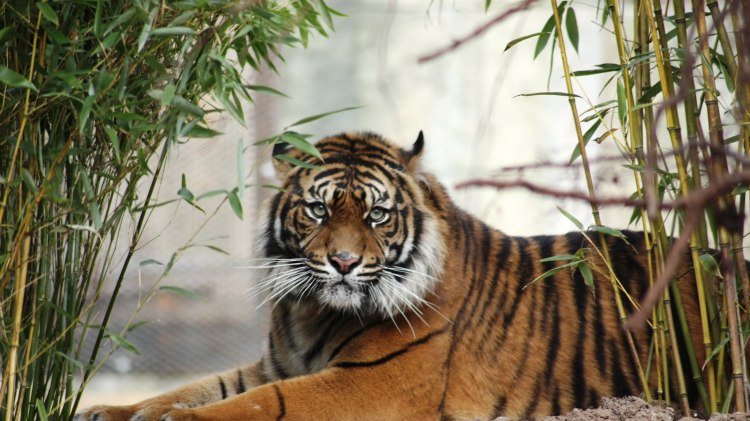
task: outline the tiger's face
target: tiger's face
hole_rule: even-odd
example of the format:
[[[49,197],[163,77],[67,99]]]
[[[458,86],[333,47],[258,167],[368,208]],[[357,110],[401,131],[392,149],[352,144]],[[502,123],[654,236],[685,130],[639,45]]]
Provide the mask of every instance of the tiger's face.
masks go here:
[[[372,134],[344,134],[323,139],[316,146],[323,157],[323,162],[296,150],[287,151],[277,145],[274,156],[284,153],[317,166],[313,168],[295,167],[275,158],[275,165],[285,188],[272,198],[266,211],[262,248],[272,270],[260,285],[270,292],[269,301],[313,299],[323,306],[364,315],[376,314],[393,318],[409,309],[419,312],[421,307],[429,304],[427,295],[440,273],[444,251],[436,218],[425,204],[415,168],[423,143],[421,134],[411,151],[405,151]]]

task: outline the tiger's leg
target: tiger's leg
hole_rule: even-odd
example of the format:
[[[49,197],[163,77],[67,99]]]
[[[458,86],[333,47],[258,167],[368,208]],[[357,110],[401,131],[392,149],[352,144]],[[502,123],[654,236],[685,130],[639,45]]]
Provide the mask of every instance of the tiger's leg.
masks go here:
[[[263,374],[260,361],[237,369],[228,371],[202,379],[161,395],[140,402],[132,405],[120,406],[97,406],[86,409],[75,416],[74,421],[104,421],[159,420],[163,414],[177,408],[191,408],[220,401],[231,396],[237,395],[268,382],[268,378]]]
[[[418,380],[419,375],[386,376],[371,369],[349,370],[335,368],[319,373],[265,385],[223,401],[197,408],[173,410],[166,414],[165,421],[199,420],[204,421],[239,420],[394,420],[405,419],[424,420],[437,419],[439,379],[432,379],[432,384],[404,384],[405,381]]]
[[[438,410],[443,384],[442,367],[445,345],[437,342],[413,347],[409,346],[382,357],[363,361],[340,361],[317,373],[267,384],[244,393],[216,403],[196,408],[177,409],[168,413],[163,419],[170,421],[199,420],[205,421],[232,420],[353,420],[431,420],[439,418]]]

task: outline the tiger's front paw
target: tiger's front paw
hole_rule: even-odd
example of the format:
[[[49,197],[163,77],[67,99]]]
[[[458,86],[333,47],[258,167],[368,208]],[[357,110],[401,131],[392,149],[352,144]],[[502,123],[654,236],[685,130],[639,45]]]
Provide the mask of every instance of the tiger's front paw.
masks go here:
[[[76,421],[130,421],[135,413],[137,409],[131,406],[95,406],[83,410],[83,411],[76,414],[73,420]]]
[[[174,406],[160,405],[151,405],[146,407],[130,406],[96,406],[85,410],[75,416],[74,421],[160,421],[169,412],[174,410]]]

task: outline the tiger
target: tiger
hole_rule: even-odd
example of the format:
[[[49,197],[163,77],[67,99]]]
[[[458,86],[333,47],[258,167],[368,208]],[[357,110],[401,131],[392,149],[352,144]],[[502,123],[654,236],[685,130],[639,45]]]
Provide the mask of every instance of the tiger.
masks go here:
[[[278,142],[273,148],[273,163],[282,188],[265,202],[260,222],[260,253],[266,260],[269,272],[258,285],[273,305],[266,349],[258,362],[209,377],[132,405],[92,407],[76,415],[75,421],[282,420],[486,420],[501,416],[519,420],[597,406],[601,398],[642,394],[642,388],[615,303],[606,264],[596,251],[586,255],[593,274],[593,284],[588,286],[580,271],[559,267],[566,262],[545,258],[597,247],[600,234],[585,231],[528,237],[506,235],[458,207],[440,182],[422,164],[424,137],[422,131],[410,147],[403,148],[373,132],[352,132],[326,137],[315,143],[318,155]],[[632,299],[625,300],[627,309],[648,290],[647,253],[642,233],[627,231],[620,237],[601,234],[611,253],[611,268]],[[676,280],[690,327],[700,326],[692,269],[685,260]],[[639,360],[645,361],[649,351],[651,328],[633,332]],[[686,337],[703,360],[702,345]],[[652,369],[649,388],[655,388]]]

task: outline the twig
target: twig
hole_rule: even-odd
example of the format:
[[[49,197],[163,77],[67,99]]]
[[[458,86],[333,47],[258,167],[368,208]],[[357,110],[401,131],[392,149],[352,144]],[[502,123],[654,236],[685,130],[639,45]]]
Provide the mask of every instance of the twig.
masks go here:
[[[476,38],[488,30],[495,25],[501,22],[510,16],[518,12],[526,9],[538,0],[525,0],[509,8],[492,19],[476,28],[469,34],[461,38],[455,40],[450,44],[418,58],[418,63],[423,64],[439,57],[462,46],[464,44]]]

